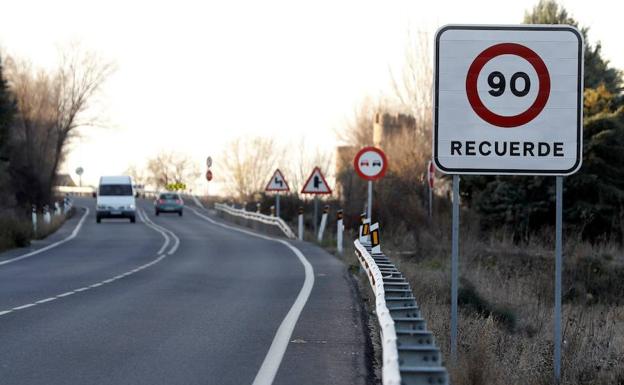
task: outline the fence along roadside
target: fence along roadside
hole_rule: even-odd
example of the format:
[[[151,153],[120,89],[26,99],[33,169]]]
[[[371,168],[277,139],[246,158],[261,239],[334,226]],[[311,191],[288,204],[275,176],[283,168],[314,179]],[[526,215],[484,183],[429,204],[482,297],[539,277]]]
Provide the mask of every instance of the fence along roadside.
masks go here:
[[[375,306],[377,317],[381,330],[382,360],[382,385],[429,385],[433,384],[448,385],[448,374],[442,363],[441,353],[435,342],[433,335],[427,328],[409,284],[402,274],[381,250],[379,223],[370,224],[369,219],[363,218],[359,228],[359,238],[354,241],[356,255],[366,273],[375,297]]]

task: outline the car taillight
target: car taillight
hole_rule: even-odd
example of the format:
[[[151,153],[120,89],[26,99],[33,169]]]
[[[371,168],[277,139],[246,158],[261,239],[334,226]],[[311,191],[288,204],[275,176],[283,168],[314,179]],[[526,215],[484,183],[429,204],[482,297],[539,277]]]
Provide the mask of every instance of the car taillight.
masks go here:
[[[182,204],[182,201],[178,199],[176,200],[176,204]]]
[[[165,202],[165,200],[163,199],[159,199],[158,203],[159,201],[159,204],[164,204]]]

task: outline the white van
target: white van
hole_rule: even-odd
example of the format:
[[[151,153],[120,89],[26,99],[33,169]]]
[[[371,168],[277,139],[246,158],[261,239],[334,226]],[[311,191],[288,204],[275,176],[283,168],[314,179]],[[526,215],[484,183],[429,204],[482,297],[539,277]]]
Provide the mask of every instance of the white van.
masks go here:
[[[131,176],[104,176],[100,178],[97,194],[96,211],[96,222],[100,223],[102,218],[129,218],[131,223],[135,223],[136,217],[136,203],[132,180]]]

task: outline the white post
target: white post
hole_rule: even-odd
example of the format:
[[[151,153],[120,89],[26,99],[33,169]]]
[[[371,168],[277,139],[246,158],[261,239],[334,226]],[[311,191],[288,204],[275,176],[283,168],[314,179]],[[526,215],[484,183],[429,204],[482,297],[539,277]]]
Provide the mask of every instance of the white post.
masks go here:
[[[281,193],[277,192],[275,200],[276,211],[276,215],[279,219],[280,215],[280,194]]]
[[[37,216],[36,205],[32,205],[32,213],[31,217],[32,217],[33,230],[35,235],[37,234]]]
[[[55,207],[55,216],[60,216],[61,212],[61,210],[60,206],[58,202],[56,202],[54,203]]]
[[[298,239],[302,241],[303,239],[304,227],[303,229],[304,223],[304,216],[303,218],[304,211],[303,207],[300,207],[298,213]]]
[[[260,213],[261,211],[261,204],[259,201],[256,205],[257,211],[257,213]]]
[[[371,249],[371,254],[373,255],[377,255],[381,254],[380,238],[379,233],[379,223],[377,222],[370,225],[370,229]]]
[[[43,213],[44,221],[46,224],[50,224],[51,220],[49,209],[49,206],[47,205],[45,205],[43,211],[44,209],[44,215]]]
[[[325,228],[326,226],[329,207],[330,206],[326,205],[323,210],[323,212],[320,226],[317,238],[318,242],[322,242]]]
[[[337,242],[337,253],[340,255],[344,254],[343,253],[343,234],[344,230],[343,219],[343,210],[339,210],[337,213],[337,238],[336,236]]]
[[[364,244],[365,243],[369,243],[370,225],[370,221],[368,218],[364,218],[360,227],[360,232],[359,237],[360,243]]]

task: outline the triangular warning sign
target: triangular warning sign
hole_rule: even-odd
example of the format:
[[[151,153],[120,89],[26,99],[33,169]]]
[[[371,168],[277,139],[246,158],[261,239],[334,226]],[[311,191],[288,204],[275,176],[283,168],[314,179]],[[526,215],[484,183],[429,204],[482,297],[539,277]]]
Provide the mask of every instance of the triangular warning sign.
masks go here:
[[[289,187],[283,175],[278,168],[274,173],[272,177],[269,181],[264,191],[271,192],[269,191],[280,192],[284,191],[286,192],[290,191]]]
[[[312,194],[331,194],[332,190],[327,183],[319,167],[315,167],[311,174],[305,183],[301,192],[301,193]]]

